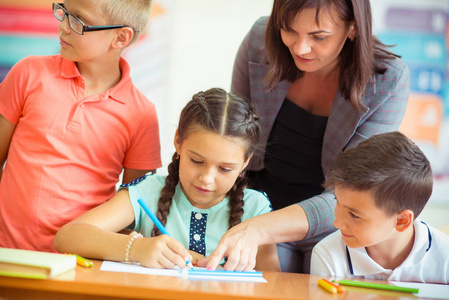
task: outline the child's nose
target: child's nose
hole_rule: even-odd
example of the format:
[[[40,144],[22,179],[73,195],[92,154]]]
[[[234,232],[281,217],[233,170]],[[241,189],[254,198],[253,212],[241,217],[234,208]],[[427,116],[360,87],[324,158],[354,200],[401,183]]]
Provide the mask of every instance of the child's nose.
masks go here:
[[[214,172],[212,168],[205,168],[201,173],[199,177],[200,181],[204,184],[209,184],[214,182]]]
[[[334,227],[337,228],[341,228],[341,223],[339,219],[340,218],[336,218],[333,223]]]
[[[66,15],[66,18],[65,16],[62,22],[60,22],[59,27],[60,31],[70,32],[71,28],[70,30],[69,20],[67,19],[69,19]]]
[[[344,222],[343,221],[340,215],[340,214],[339,210],[338,205],[337,205],[334,210],[335,219],[333,223],[334,227],[338,228],[342,228]]]

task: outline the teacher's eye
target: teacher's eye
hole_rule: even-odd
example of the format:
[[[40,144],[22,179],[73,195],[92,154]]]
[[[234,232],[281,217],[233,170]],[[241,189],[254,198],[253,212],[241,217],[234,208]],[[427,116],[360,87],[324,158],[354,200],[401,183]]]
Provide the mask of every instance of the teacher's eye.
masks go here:
[[[323,41],[327,39],[327,36],[314,36],[315,40],[319,41]]]

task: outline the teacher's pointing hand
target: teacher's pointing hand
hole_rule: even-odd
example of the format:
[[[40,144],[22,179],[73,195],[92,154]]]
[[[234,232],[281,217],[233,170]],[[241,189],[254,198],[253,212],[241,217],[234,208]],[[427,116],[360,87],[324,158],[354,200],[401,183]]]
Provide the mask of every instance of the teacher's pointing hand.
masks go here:
[[[222,237],[216,249],[204,260],[197,262],[199,266],[206,267],[210,270],[215,270],[218,265],[223,258],[227,256],[227,261],[224,266],[224,270],[249,271],[254,269],[267,270],[265,264],[272,265],[269,260],[275,260],[274,256],[264,255],[264,260],[256,259],[259,254],[259,256],[268,251],[270,247],[274,247],[276,243],[303,239],[307,233],[308,227],[304,210],[298,205],[292,205],[285,208],[248,219],[228,230]]]
[[[224,266],[224,269],[230,271],[250,271],[254,269],[256,264],[256,258],[259,244],[259,233],[254,226],[251,226],[251,219],[244,222],[231,228],[221,239],[216,249],[211,254],[209,257],[202,261],[198,262],[198,266],[205,266],[209,270],[215,270],[220,262],[225,257],[227,257],[227,261]]]

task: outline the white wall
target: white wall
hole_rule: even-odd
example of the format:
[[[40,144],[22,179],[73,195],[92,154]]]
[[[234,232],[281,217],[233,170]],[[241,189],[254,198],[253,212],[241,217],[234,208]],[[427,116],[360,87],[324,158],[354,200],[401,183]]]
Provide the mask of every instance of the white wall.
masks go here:
[[[168,100],[169,106],[164,117],[164,122],[161,126],[161,137],[163,160],[165,169],[174,150],[173,145],[173,137],[181,110],[194,94],[202,90],[206,90],[213,87],[219,87],[229,90],[235,54],[242,40],[253,24],[260,16],[267,15],[271,12],[272,0],[174,0],[173,11],[173,31],[168,90]],[[163,173],[166,171],[161,169],[159,173]]]

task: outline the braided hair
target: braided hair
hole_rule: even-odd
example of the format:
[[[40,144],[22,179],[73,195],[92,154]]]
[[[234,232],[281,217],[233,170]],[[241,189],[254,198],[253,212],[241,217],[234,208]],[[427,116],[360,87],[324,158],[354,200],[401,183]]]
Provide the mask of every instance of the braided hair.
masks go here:
[[[178,142],[180,143],[187,138],[192,129],[197,128],[201,128],[218,134],[225,137],[240,138],[245,146],[244,160],[246,161],[259,147],[259,139],[260,135],[259,118],[255,110],[248,101],[224,90],[219,88],[213,88],[203,92],[201,91],[194,95],[181,112],[178,128]],[[179,154],[174,153],[172,161],[168,167],[168,174],[158,202],[157,218],[165,225],[176,186],[179,182]],[[231,189],[226,195],[229,199],[229,228],[233,227],[241,222],[241,218],[243,214],[243,192],[249,183],[244,176],[239,176]],[[160,233],[156,226],[153,229],[152,236],[159,235]]]

